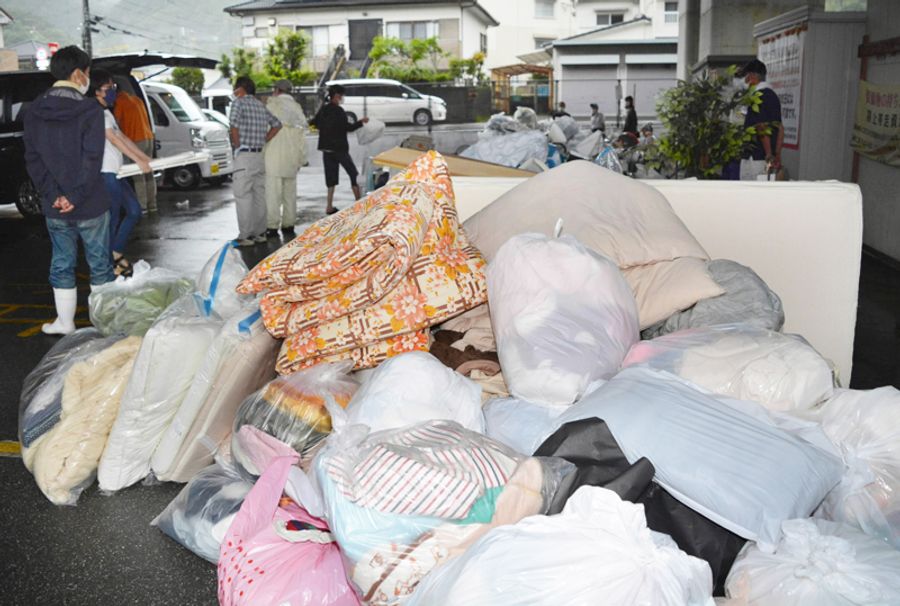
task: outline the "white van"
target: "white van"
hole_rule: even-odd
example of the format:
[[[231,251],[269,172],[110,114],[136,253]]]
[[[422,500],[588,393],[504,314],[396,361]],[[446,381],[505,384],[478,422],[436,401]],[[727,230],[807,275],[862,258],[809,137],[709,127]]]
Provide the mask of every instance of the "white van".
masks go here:
[[[326,85],[340,84],[345,88],[345,97],[343,107],[351,121],[367,116],[386,122],[410,122],[424,127],[433,121],[445,121],[447,116],[446,102],[439,97],[421,94],[410,87],[396,80],[384,79],[346,79],[328,81]]]
[[[194,189],[204,180],[214,184],[222,184],[233,171],[233,158],[228,129],[220,123],[211,120],[204,115],[200,108],[184,89],[174,85],[155,82],[145,82],[141,84],[147,98],[154,127],[157,144],[157,157],[165,157],[188,151],[208,152],[212,160],[166,170],[166,179],[179,189]]]

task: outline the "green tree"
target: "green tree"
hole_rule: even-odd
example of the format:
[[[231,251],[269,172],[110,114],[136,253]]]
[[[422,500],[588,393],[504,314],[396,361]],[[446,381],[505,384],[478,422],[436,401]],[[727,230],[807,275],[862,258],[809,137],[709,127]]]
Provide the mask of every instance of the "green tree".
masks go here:
[[[719,176],[727,163],[740,157],[742,149],[756,136],[757,131],[753,128],[746,128],[733,118],[739,108],[746,107],[748,111],[759,111],[761,93],[753,88],[729,92],[737,69],[733,66],[724,74],[712,74],[689,82],[681,81],[674,87],[665,91],[657,104],[657,113],[666,130],[659,143],[660,155],[672,162],[689,177],[712,178]]]
[[[169,83],[178,86],[182,88],[191,95],[199,95],[202,91],[204,84],[204,78],[202,70],[198,68],[178,67],[172,70]]]
[[[220,61],[217,67],[224,78],[231,80],[233,76],[231,58],[227,54],[223,53],[221,57]]]
[[[425,39],[414,39],[408,42],[398,38],[377,36],[374,40],[369,56],[372,60],[371,73],[378,77],[395,79],[408,82],[426,82],[451,80],[453,77],[450,71],[440,69],[440,62],[449,55],[440,45],[436,37]],[[422,65],[427,60],[428,66]]]
[[[306,84],[315,80],[315,73],[302,67],[307,56],[310,42],[309,37],[304,33],[287,31],[283,31],[276,35],[272,43],[268,45],[263,71],[274,80],[287,79],[296,85]]]
[[[481,52],[477,52],[469,59],[461,59],[455,58],[450,60],[450,68],[449,73],[453,79],[462,80],[476,84],[482,84],[485,78],[483,67],[485,59],[485,55]]]
[[[232,60],[233,72],[232,79],[241,76],[249,75],[256,70],[259,57],[256,51],[242,48],[234,48],[232,54]]]

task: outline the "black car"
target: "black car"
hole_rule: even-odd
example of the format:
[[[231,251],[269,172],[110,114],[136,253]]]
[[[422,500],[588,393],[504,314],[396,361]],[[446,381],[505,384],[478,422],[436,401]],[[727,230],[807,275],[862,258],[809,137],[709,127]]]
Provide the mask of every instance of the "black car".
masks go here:
[[[53,75],[45,71],[0,72],[0,204],[14,203],[20,212],[27,217],[39,216],[41,212],[39,195],[25,169],[23,134],[23,117],[29,103],[54,83]],[[210,59],[148,52],[143,53],[114,55],[92,59],[92,67],[105,69],[115,75],[128,79],[133,93],[146,100],[139,84],[132,74],[132,70],[150,66],[215,68],[217,61]]]

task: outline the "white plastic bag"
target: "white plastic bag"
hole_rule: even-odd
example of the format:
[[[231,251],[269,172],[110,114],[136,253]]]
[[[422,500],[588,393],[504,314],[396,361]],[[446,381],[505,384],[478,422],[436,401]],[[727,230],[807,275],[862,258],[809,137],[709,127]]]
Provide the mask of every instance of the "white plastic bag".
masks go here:
[[[193,295],[187,295],[178,301],[154,323],[144,338],[99,467],[98,480],[102,490],[116,491],[136,483],[148,475],[152,456],[188,391],[223,321],[214,316],[206,317],[197,308]]]
[[[385,123],[377,119],[370,117],[367,123],[357,130],[356,132],[359,145],[367,145],[378,139],[384,134],[386,127]]]
[[[489,136],[476,142],[461,153],[461,157],[498,164],[515,168],[521,166],[531,158],[546,164],[548,148],[546,135],[539,131],[527,129],[519,132],[503,133],[493,133],[497,136]],[[510,118],[513,124],[519,124]]]
[[[670,536],[649,530],[642,506],[621,500],[614,492],[603,488],[584,486],[575,492],[560,515],[528,517],[514,525],[494,529],[459,557],[424,578],[408,606],[523,606],[592,605],[712,606],[712,575],[708,564],[679,550]]]
[[[623,367],[643,367],[668,371],[720,395],[757,402],[770,410],[785,411],[809,409],[831,396],[833,389],[832,373],[828,364],[802,337],[778,333],[743,324],[732,324],[685,330],[635,344],[622,363]]]
[[[743,606],[889,606],[900,604],[900,551],[851,527],[817,519],[797,519],[783,522],[784,535],[773,554],[766,553],[749,543],[738,556],[726,580],[726,594]]]
[[[197,280],[198,296],[203,312],[207,315],[214,313],[223,318],[227,318],[241,311],[242,307],[253,301],[253,296],[239,295],[235,289],[249,271],[243,259],[234,242],[229,242],[213,255],[204,266]]]
[[[537,115],[533,109],[521,106],[516,108],[513,117],[519,124],[526,128],[534,130],[538,128],[538,124]]]
[[[605,257],[589,250],[571,236],[552,238],[538,234],[523,234],[511,238],[498,251],[487,270],[491,318],[504,377],[512,395],[532,402],[559,405],[570,404],[578,399],[592,381],[608,378],[615,373],[628,350],[638,339],[638,314],[633,294],[615,264]]]
[[[485,405],[483,413],[486,427],[485,434],[523,454],[532,455],[546,437],[546,430],[552,426],[555,419],[567,409],[565,406],[551,406],[532,403],[514,398],[494,398]]]
[[[575,119],[570,116],[560,116],[554,119],[554,124],[558,125],[563,132],[566,139],[566,141],[573,139],[579,132],[579,127]]]
[[[221,542],[253,484],[247,481],[230,466],[217,463],[199,472],[151,523],[171,538],[197,555],[213,563],[218,563]]]
[[[193,379],[189,389],[154,453],[151,462],[153,472],[159,480],[186,482],[201,470],[211,464],[217,448],[231,433],[234,417],[241,403],[251,394],[276,376],[274,368],[280,342],[270,336],[266,330],[254,303],[227,319],[207,352],[203,362]]]
[[[828,495],[815,516],[855,526],[867,534],[883,540],[900,549],[900,392],[892,387],[883,387],[872,391],[838,390],[833,398],[824,404],[819,414],[822,426],[827,435],[840,450],[847,464],[847,469],[841,483]]]
[[[762,549],[771,550],[778,540],[782,521],[811,515],[827,493],[838,483],[844,466],[838,457],[799,437],[810,430],[808,422],[791,432],[778,426],[759,405],[712,395],[669,373],[640,368],[629,368],[624,370],[561,415],[555,422],[553,430],[568,422],[588,418],[604,420],[630,463],[645,456],[656,468],[655,480],[678,500],[739,536],[760,542]]]
[[[360,389],[356,392],[346,410],[346,419],[333,418],[334,429],[339,430],[342,424],[364,424],[374,431],[397,429],[427,421],[443,419],[456,421],[466,428],[479,433],[484,433],[484,418],[481,408],[481,387],[476,383],[445,366],[434,356],[426,352],[410,352],[391,358],[379,366]]]
[[[550,124],[547,136],[551,143],[560,144],[565,144],[567,140],[566,136],[561,127],[555,122]]]

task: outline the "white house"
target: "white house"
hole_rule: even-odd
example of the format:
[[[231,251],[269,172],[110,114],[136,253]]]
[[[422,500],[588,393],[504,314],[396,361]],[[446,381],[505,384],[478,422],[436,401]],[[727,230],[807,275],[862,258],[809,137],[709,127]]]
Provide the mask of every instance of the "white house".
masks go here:
[[[642,16],[650,18],[651,30],[647,35],[660,38],[678,38],[678,1],[648,0],[480,0],[481,4],[500,22],[499,26],[488,30],[487,59],[485,64],[488,69],[518,63],[522,57],[542,47],[547,47],[551,42],[604,27],[632,21]]]
[[[343,44],[348,51],[350,66],[359,67],[367,56],[375,36],[384,35],[408,40],[436,36],[444,50],[452,56],[467,58],[480,51],[487,51],[487,29],[499,24],[478,0],[396,0],[390,1],[368,0],[254,0],[224,8],[225,12],[242,19],[241,35],[243,47],[262,50],[280,30],[306,31],[312,40],[313,67],[319,71],[323,70],[337,45]]]

